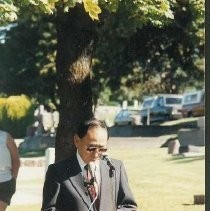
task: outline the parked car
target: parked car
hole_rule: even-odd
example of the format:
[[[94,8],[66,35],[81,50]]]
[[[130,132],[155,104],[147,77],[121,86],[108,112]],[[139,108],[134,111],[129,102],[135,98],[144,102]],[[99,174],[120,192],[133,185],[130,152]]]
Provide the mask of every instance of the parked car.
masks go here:
[[[140,123],[140,110],[136,109],[124,109],[120,111],[116,116],[114,120],[114,124],[117,125],[139,125]]]
[[[143,125],[144,125],[159,121],[166,121],[174,119],[181,118],[182,116],[180,110],[182,103],[182,95],[168,94],[161,94],[156,96],[147,98],[143,101],[142,106],[140,110],[141,121]],[[148,118],[149,116],[149,120],[147,120]]]
[[[166,94],[162,95],[164,99],[164,105],[168,107],[172,107],[171,119],[178,119],[182,118],[182,112],[181,114],[180,110],[182,107],[182,105],[183,95],[177,94]]]
[[[180,111],[181,111],[183,117],[193,117],[204,116],[205,111],[204,106],[205,108],[205,90],[203,89],[204,90],[193,91],[195,92],[184,93],[183,98],[182,107]]]

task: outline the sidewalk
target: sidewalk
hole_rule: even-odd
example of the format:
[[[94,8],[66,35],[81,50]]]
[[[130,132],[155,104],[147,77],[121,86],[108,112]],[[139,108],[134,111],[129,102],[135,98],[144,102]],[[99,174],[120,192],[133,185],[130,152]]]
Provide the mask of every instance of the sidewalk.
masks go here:
[[[38,167],[33,167],[21,166],[19,172],[19,174],[17,180],[17,187],[16,192],[12,198],[11,204],[14,205],[33,204],[41,204],[42,196],[42,191],[45,174],[45,168],[44,166]]]

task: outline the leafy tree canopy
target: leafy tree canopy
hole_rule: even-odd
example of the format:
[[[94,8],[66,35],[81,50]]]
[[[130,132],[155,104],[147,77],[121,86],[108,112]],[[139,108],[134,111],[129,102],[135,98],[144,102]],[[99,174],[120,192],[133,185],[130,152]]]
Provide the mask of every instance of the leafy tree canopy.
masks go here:
[[[198,1],[191,0],[187,1],[177,1],[177,4],[173,4],[172,8],[174,16],[174,20],[160,28],[149,23],[141,28],[138,28],[127,36],[123,32],[120,27],[121,19],[114,16],[120,16],[123,10],[117,12],[107,21],[105,26],[100,32],[99,40],[100,46],[95,54],[97,58],[95,62],[94,71],[95,75],[101,82],[101,90],[105,85],[111,87],[112,93],[112,98],[122,100],[131,97],[141,99],[143,95],[158,93],[183,93],[186,87],[190,86],[198,89],[203,87],[204,75],[203,61],[204,55],[204,1]],[[103,79],[99,79],[101,75],[103,75]]]
[[[29,94],[34,88],[39,93],[43,93],[45,89],[52,92],[56,89],[50,81],[55,81],[55,79],[51,73],[55,72],[54,66],[55,56],[53,56],[55,52],[52,48],[54,42],[52,36],[46,34],[50,33],[44,31],[40,35],[40,28],[44,28],[44,27],[38,27],[40,21],[39,18],[37,20],[37,14],[41,12],[49,15],[56,14],[58,10],[62,10],[63,12],[67,12],[72,8],[79,4],[83,5],[85,10],[94,21],[100,19],[105,24],[104,19],[109,19],[110,16],[119,19],[117,29],[120,34],[125,37],[129,36],[135,32],[137,27],[141,27],[148,22],[155,25],[160,26],[174,17],[170,7],[174,5],[174,1],[162,0],[137,0],[133,1],[127,0],[122,1],[114,0],[66,0],[65,1],[51,0],[0,0],[0,24],[5,24],[9,22],[14,21],[19,17],[20,18],[15,37],[18,39],[24,30],[26,37],[30,37],[35,41],[31,42],[29,38],[29,44],[27,47],[26,43],[22,44],[17,48],[12,44],[12,40],[7,40],[7,46],[3,47],[7,52],[2,58],[5,64],[4,67],[8,67],[8,80],[12,85],[16,79],[17,88],[15,92],[20,93],[18,90],[25,90],[24,93]],[[28,80],[24,82],[24,87],[21,88],[21,83],[26,75],[26,73],[34,78],[33,82]],[[27,22],[31,24],[29,32],[25,26]],[[13,86],[4,86],[4,82],[2,82],[3,89],[7,89]],[[55,96],[51,93],[51,97],[55,105]],[[18,58],[9,56],[12,52],[13,56],[19,54]],[[48,40],[53,42],[49,45],[47,44]],[[21,50],[24,46],[29,49]],[[51,28],[48,23],[45,27]],[[24,16],[26,21],[21,21]],[[9,68],[12,63],[14,68]],[[12,31],[10,36],[14,36]],[[47,76],[45,81],[43,76]],[[50,34],[54,35],[51,30]],[[46,79],[49,83],[45,83]],[[8,89],[7,93],[11,93]],[[18,50],[15,53],[14,49]],[[9,45],[9,52],[7,51]],[[23,53],[20,57],[21,51]],[[27,40],[23,40],[24,43]],[[39,45],[39,51],[37,48]],[[19,29],[19,34],[17,31]]]
[[[169,24],[159,28],[161,24],[161,14],[158,18],[151,14],[156,14],[155,9],[159,2],[164,8],[164,4],[156,0],[153,6],[150,1],[119,2],[110,1],[109,3],[102,1],[98,2],[101,8],[111,11],[108,16],[102,15],[99,17],[106,17],[106,22],[103,22],[103,27],[99,27],[99,44],[94,55],[93,64],[94,65],[93,90],[95,102],[104,94],[99,91],[106,90],[106,87],[110,87],[112,91],[110,95],[110,99],[121,100],[134,97],[140,99],[145,94],[150,94],[154,92],[173,92],[175,93],[183,91],[185,86],[191,85],[202,86],[202,82],[196,85],[196,81],[203,81],[203,71],[204,23],[204,0],[191,0],[187,1],[170,1],[172,11],[174,15],[174,20]],[[0,85],[2,90],[9,94],[16,94],[25,93],[31,96],[31,92],[41,102],[50,96],[51,101],[56,105],[55,65],[55,47],[56,41],[52,18],[38,15],[38,11],[28,15],[26,20],[21,22],[21,17],[27,12],[23,9],[17,7],[15,11],[19,16],[18,26],[13,30],[7,34],[6,46],[0,49],[5,52],[1,59],[4,63],[2,69],[6,70],[7,85],[2,81]],[[54,12],[55,4],[46,9],[47,1],[21,1],[24,6],[32,5],[36,6],[43,11],[50,13]],[[21,5],[16,1],[4,1],[4,4]],[[71,4],[64,1],[65,9],[75,5],[76,1]],[[16,84],[14,93],[12,84]],[[147,18],[150,22],[145,24]],[[34,80],[29,80],[32,75]],[[28,45],[25,40],[29,40]]]
[[[56,0],[0,0],[0,23],[2,24],[6,22],[10,22],[16,20],[19,12],[19,8],[23,6],[26,7],[32,6],[40,11],[50,14],[54,13],[58,8],[62,8],[64,12],[68,12],[70,8],[75,7],[76,4],[83,4],[85,10],[93,20],[98,20],[102,10],[107,10],[111,12],[116,12],[122,5],[127,8],[128,11],[130,11],[129,19],[128,21],[136,24],[137,25],[145,23],[149,21],[154,24],[161,25],[164,23],[160,20],[165,20],[169,18],[174,18],[170,7],[174,4],[173,0],[169,1],[170,0],[136,0],[132,1],[128,0],[121,1],[117,0],[66,0],[62,1]]]
[[[8,31],[7,31],[0,47],[0,51],[3,52],[0,56],[0,88],[2,92],[7,93],[7,95],[18,95],[22,93],[26,94],[27,96],[34,97],[41,103],[45,103],[45,99],[51,99],[54,105],[56,105],[56,101],[55,68],[55,51],[56,47],[55,28],[53,20],[50,16],[36,14],[32,14],[29,18],[23,20],[22,17],[19,17],[17,24]]]

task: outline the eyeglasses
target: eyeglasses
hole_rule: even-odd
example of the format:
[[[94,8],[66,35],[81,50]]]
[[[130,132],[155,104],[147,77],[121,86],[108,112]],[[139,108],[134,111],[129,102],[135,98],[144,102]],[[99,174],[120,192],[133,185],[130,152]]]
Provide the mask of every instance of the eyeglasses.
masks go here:
[[[107,150],[107,148],[91,147],[89,147],[85,149],[89,152],[95,152],[96,150],[100,153],[105,153]]]

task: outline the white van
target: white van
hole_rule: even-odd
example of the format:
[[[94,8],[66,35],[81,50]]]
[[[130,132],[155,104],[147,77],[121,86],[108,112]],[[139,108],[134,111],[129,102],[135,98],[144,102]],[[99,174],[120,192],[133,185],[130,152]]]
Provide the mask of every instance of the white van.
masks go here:
[[[193,117],[204,116],[204,112],[205,98],[205,91],[204,89],[202,90],[194,91],[192,92],[184,93],[183,98],[182,107],[181,112],[183,117]]]

